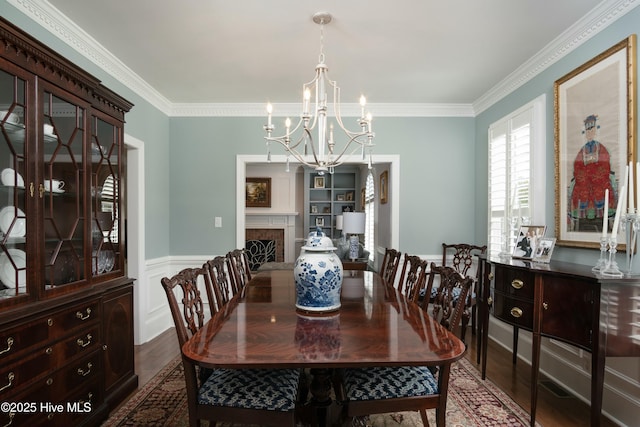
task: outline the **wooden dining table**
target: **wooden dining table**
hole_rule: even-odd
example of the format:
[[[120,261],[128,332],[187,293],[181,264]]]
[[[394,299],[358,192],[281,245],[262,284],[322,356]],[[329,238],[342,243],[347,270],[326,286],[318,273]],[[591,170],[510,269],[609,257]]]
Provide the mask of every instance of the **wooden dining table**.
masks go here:
[[[341,294],[341,306],[337,311],[321,314],[304,312],[296,309],[296,288],[292,270],[261,271],[254,276],[245,288],[183,345],[182,350],[184,356],[202,367],[215,368],[309,368],[312,374],[310,407],[323,408],[331,404],[331,382],[329,373],[332,368],[415,365],[420,366],[440,366],[452,363],[463,356],[465,349],[464,343],[419,307],[394,288],[387,285],[376,272],[345,270]],[[318,424],[324,424],[323,414],[315,417]]]

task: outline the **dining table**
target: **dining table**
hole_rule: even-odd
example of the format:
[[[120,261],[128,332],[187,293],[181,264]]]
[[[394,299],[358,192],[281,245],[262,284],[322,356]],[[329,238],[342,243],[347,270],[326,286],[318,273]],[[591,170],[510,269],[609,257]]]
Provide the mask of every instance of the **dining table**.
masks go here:
[[[296,308],[296,287],[293,270],[264,270],[254,275],[245,288],[207,321],[182,347],[183,356],[204,368],[267,368],[305,368],[312,374],[309,389],[311,397],[305,406],[311,407],[312,424],[323,425],[328,421],[326,408],[332,404],[331,373],[335,368],[374,366],[441,366],[453,363],[462,357],[466,348],[463,342],[420,307],[392,286],[388,286],[377,272],[349,270],[344,271],[339,308],[331,313],[306,312]]]

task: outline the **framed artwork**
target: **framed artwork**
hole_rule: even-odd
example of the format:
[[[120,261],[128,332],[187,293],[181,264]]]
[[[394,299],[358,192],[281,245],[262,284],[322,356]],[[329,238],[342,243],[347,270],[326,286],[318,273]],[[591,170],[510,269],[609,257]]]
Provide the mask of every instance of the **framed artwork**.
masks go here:
[[[344,201],[345,199],[345,195],[343,194],[337,194],[337,201]]]
[[[315,225],[318,227],[323,227],[324,225],[324,217],[316,217],[315,220]]]
[[[386,170],[380,174],[380,203],[385,205],[388,201],[388,170]]]
[[[329,207],[324,207],[323,209],[323,213],[329,213],[331,212],[331,208]]]
[[[550,262],[552,253],[556,243],[556,238],[543,238],[539,240],[539,241],[534,254],[533,261],[546,263]]]
[[[318,213],[318,209],[317,205],[311,205],[311,213]]]
[[[534,255],[539,242],[544,236],[546,230],[546,226],[539,226],[528,225],[524,226],[521,226],[518,233],[515,247],[514,247],[512,256],[515,258],[532,259]]]
[[[245,195],[246,207],[271,207],[271,178],[252,178],[246,177]]]
[[[325,188],[325,177],[321,176],[318,176],[314,177],[314,188]]]
[[[561,78],[554,83],[555,186],[555,231],[558,246],[598,247],[603,227],[610,228],[624,181],[625,169],[630,161],[635,164],[635,127],[634,106],[636,102],[635,65],[636,36],[632,35]],[[618,239],[618,249],[626,249],[626,243],[621,233]],[[608,211],[604,213],[604,194],[609,189]]]
[[[345,200],[348,201],[354,201],[354,192],[350,191],[345,193]]]

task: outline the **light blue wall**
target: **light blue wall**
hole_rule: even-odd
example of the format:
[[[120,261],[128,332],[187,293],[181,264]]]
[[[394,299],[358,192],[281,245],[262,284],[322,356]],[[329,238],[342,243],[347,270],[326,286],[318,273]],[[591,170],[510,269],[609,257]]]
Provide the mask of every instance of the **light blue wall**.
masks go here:
[[[554,104],[553,89],[555,81],[632,34],[640,33],[640,7],[637,7],[552,66],[520,88],[476,117],[476,141],[478,160],[475,178],[476,186],[476,205],[475,228],[477,241],[486,241],[487,229],[487,144],[487,134],[489,125],[542,94],[546,94],[547,112],[546,151],[547,155],[546,170],[546,212],[547,236],[555,236],[555,166],[554,143]],[[596,262],[600,251],[592,250],[557,247],[554,253],[554,259],[590,264]],[[640,84],[640,78],[636,75],[636,82]],[[636,105],[639,99],[636,93]],[[640,72],[640,66],[636,70]]]
[[[419,254],[440,253],[442,241],[468,241],[473,238],[474,229],[472,217],[474,208],[473,189],[469,186],[475,166],[473,118],[381,118],[375,120],[375,154],[400,154],[400,189],[401,195],[400,218],[400,243],[402,250]],[[265,154],[263,118],[172,118],[170,129],[170,172],[171,178],[170,193],[171,205],[170,254],[178,255],[222,254],[235,245],[236,194],[235,189],[235,159],[237,154]],[[223,217],[223,227],[217,229],[213,227],[215,215]],[[281,153],[274,147],[274,153]]]

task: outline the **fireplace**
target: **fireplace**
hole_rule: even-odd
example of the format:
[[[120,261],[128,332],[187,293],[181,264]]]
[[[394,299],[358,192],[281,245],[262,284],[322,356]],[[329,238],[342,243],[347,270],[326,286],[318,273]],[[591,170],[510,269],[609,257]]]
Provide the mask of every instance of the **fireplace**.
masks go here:
[[[284,229],[247,229],[245,237],[246,238],[245,247],[249,261],[250,269],[255,272],[264,262],[284,262]]]

